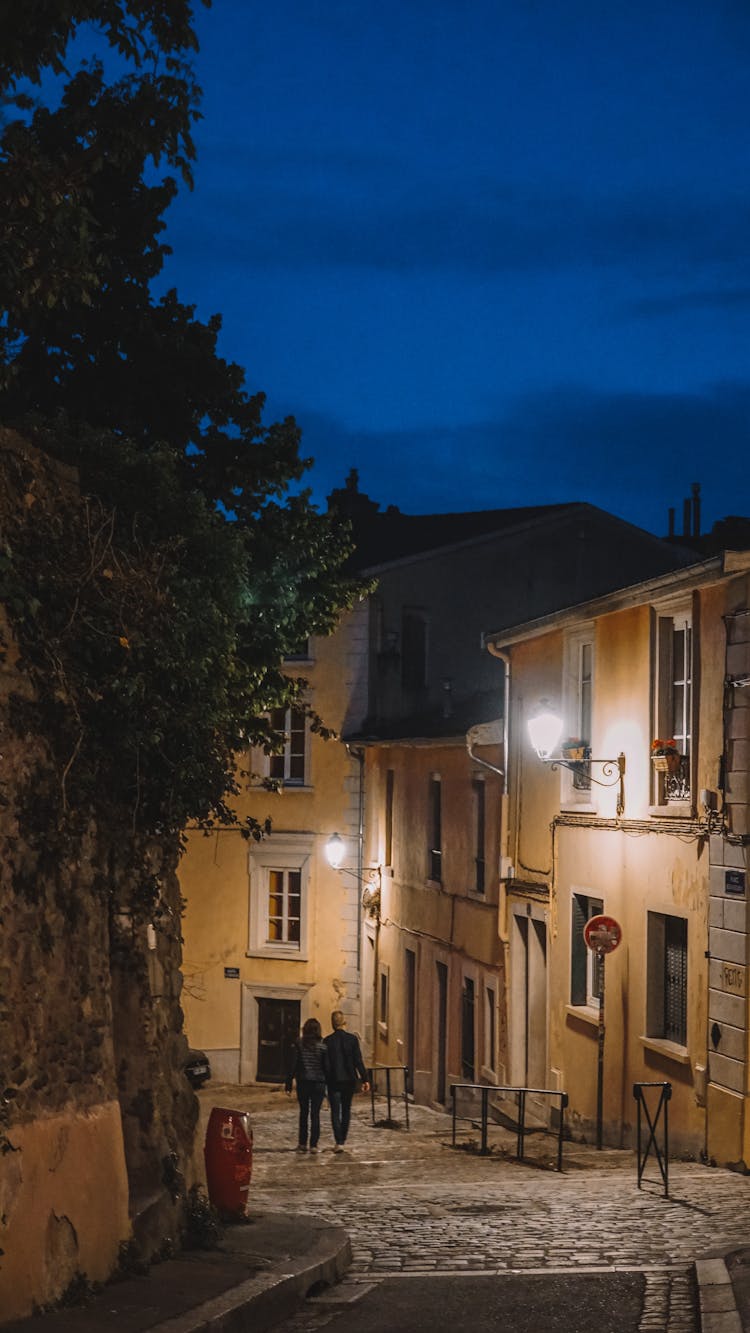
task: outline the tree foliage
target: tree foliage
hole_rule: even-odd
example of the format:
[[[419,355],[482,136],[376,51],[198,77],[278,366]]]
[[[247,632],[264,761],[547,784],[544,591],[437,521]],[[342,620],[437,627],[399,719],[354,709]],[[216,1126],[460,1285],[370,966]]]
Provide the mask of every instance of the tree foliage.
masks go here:
[[[329,632],[357,589],[341,571],[349,546],[347,531],[312,506],[308,492],[289,493],[307,468],[294,421],[263,425],[263,395],[246,391],[243,371],[218,355],[219,316],[204,322],[173,291],[155,301],[150,288],[165,259],[163,214],[178,186],[169,169],[189,178],[199,97],[188,58],[196,46],[188,0],[39,0],[31,6],[1,3],[0,89],[7,110],[0,140],[0,365],[3,421],[79,472],[83,502],[71,501],[57,513],[37,500],[31,478],[20,478],[28,503],[2,531],[0,599],[6,604],[36,698],[19,703],[19,727],[35,720],[53,740],[56,767],[44,817],[57,825],[88,810],[119,812],[139,834],[176,837],[187,821],[231,821],[236,752],[250,741],[275,744],[262,715],[269,707],[300,697],[304,685],[283,675],[280,659],[311,634]],[[78,35],[91,24],[116,58],[87,60],[71,70]],[[62,81],[60,96],[33,96],[50,71]]]

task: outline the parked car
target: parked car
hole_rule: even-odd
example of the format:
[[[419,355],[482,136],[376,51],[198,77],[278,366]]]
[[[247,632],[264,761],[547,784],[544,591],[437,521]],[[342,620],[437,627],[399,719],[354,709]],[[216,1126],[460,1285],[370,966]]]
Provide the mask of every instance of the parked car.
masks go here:
[[[190,1048],[188,1052],[183,1068],[192,1087],[198,1089],[211,1077],[210,1062],[205,1052]]]

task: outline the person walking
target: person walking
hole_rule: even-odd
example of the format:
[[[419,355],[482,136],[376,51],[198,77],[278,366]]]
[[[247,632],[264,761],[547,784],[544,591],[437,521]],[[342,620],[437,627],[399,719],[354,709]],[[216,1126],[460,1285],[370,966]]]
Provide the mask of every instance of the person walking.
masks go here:
[[[336,1010],[331,1015],[332,1031],[325,1039],[329,1062],[328,1090],[333,1134],[335,1140],[334,1153],[343,1151],[349,1130],[352,1102],[358,1078],[362,1080],[362,1091],[369,1091],[367,1073],[357,1037],[344,1031],[346,1019],[342,1011]]]
[[[303,1026],[301,1038],[294,1044],[292,1060],[286,1077],[285,1090],[289,1096],[295,1081],[299,1108],[298,1152],[307,1152],[308,1120],[310,1131],[310,1153],[317,1153],[320,1133],[320,1112],[330,1074],[328,1050],[323,1040],[320,1022],[314,1018],[309,1018]]]

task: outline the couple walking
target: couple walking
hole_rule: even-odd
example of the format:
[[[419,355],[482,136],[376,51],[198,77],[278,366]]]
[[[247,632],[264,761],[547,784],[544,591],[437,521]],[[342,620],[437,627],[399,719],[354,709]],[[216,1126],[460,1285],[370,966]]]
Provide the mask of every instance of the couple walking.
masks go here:
[[[368,1091],[367,1073],[357,1037],[344,1031],[346,1021],[343,1013],[337,1009],[331,1015],[332,1032],[323,1040],[319,1021],[312,1017],[305,1022],[300,1040],[295,1044],[293,1062],[287,1075],[285,1091],[291,1094],[292,1082],[296,1082],[299,1113],[298,1151],[307,1152],[308,1120],[310,1124],[310,1152],[317,1152],[320,1132],[320,1111],[327,1088],[336,1153],[342,1151],[348,1134],[352,1102],[358,1078],[362,1080],[362,1091]]]

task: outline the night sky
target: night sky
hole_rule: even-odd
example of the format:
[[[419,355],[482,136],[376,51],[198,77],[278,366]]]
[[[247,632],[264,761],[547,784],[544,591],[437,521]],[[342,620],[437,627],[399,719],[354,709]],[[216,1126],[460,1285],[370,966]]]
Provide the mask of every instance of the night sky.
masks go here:
[[[197,7],[204,118],[197,128],[196,188],[172,205],[167,236],[175,251],[163,277],[204,316],[223,313],[222,354],[246,367],[248,387],[268,394],[267,420],[293,414],[303,429],[303,451],[316,459],[309,480],[318,501],[356,465],[361,487],[381,503],[421,512],[589,500],[652,530],[666,532],[667,506],[681,507],[693,481],[703,483],[704,526],[729,513],[750,514],[750,263],[750,6],[746,0],[590,0],[216,0],[212,11]]]

